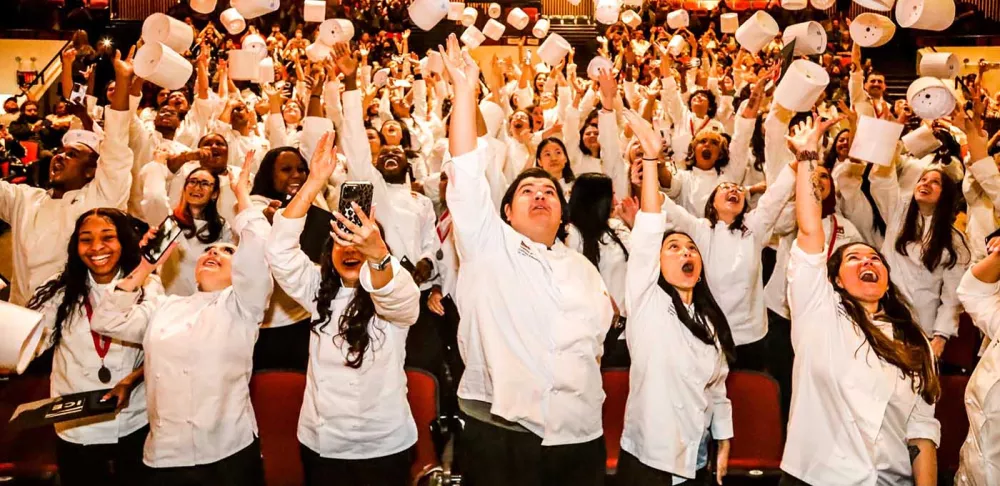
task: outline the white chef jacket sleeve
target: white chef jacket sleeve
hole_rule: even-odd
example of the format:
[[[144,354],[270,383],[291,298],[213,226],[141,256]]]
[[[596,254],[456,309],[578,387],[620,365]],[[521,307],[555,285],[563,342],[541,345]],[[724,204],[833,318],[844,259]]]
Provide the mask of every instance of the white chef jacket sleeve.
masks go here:
[[[142,168],[139,174],[140,183],[142,188],[142,197],[140,201],[141,216],[149,225],[157,225],[164,220],[171,212],[171,206],[168,194],[168,180],[171,175],[166,165],[156,162],[151,162]]]
[[[959,316],[963,310],[957,294],[958,287],[969,263],[970,259],[968,248],[963,236],[953,229],[952,233],[957,260],[952,268],[943,268],[943,281],[940,298],[941,302],[938,307],[933,329],[933,334],[951,337],[958,335],[959,321]]]
[[[727,391],[725,382],[728,375],[728,365],[724,362],[722,365],[723,370],[716,379],[710,385],[710,393],[712,400],[712,417],[710,427],[711,434],[714,439],[719,440],[730,439],[734,437],[734,430],[732,414],[732,404],[727,395]]]
[[[0,219],[12,224],[15,217],[15,209],[18,199],[23,198],[25,192],[32,190],[38,191],[40,189],[21,184],[12,184],[0,179]]]
[[[663,236],[666,226],[665,218],[662,212],[650,213],[641,211],[636,214],[635,221],[631,234],[631,248],[627,264],[626,281],[626,293],[625,304],[629,315],[636,315],[635,310],[639,308],[643,301],[650,298],[650,294],[659,290],[657,284],[660,273],[660,266],[659,259]]]
[[[781,119],[776,106],[772,106],[763,123],[765,146],[765,161],[764,165],[765,171],[765,180],[769,183],[776,180],[782,168],[795,160],[795,156],[787,146],[788,122]]]
[[[906,440],[927,439],[932,441],[936,447],[940,446],[941,431],[939,422],[934,415],[935,406],[927,403],[919,395],[916,400],[914,408],[907,420],[905,436]]]
[[[974,276],[970,268],[964,273],[957,289],[957,294],[966,312],[972,319],[974,323],[989,339],[994,340],[1000,338],[1000,289],[1000,283],[985,283]]]
[[[668,114],[674,124],[683,123],[687,109],[684,105],[676,80],[673,76],[667,76],[661,79],[661,102],[663,111]]]
[[[762,244],[766,243],[770,238],[773,231],[784,208],[794,192],[795,173],[790,166],[786,166],[779,175],[776,181],[769,185],[759,200],[756,208],[749,212],[745,219],[745,225],[753,232],[756,239]]]
[[[236,215],[232,222],[234,233],[238,235],[240,243],[232,258],[232,284],[235,309],[248,321],[258,325],[263,319],[273,288],[273,280],[269,271],[266,259],[266,244],[270,228],[262,212],[258,209],[251,206]]]
[[[131,113],[107,109],[105,116],[106,130],[94,179],[84,187],[83,191],[88,205],[92,207],[110,207],[124,209],[128,198],[131,184],[131,168],[133,164],[133,153],[128,144],[129,126],[131,119]]]
[[[810,335],[834,331],[837,323],[829,321],[837,316],[837,300],[832,286],[827,277],[827,258],[825,249],[816,254],[810,254],[801,249],[796,238],[793,242],[790,252],[787,271],[787,293],[792,325],[791,334],[793,347],[796,352],[808,352],[802,349],[805,343],[812,340]]]
[[[300,236],[305,225],[306,217],[291,219],[284,217],[282,208],[274,214],[272,229],[268,239],[266,250],[267,261],[272,275],[282,290],[313,316],[317,318],[315,301],[321,282],[321,274],[319,269],[300,248]]]
[[[383,177],[373,166],[371,150],[365,131],[363,120],[363,109],[361,105],[361,93],[357,89],[343,93],[342,103],[344,111],[344,119],[343,132],[340,138],[342,147],[347,160],[347,167],[351,180],[367,180],[373,184],[373,204],[377,205],[377,219],[385,226],[390,226],[394,213],[389,199],[387,186]]]
[[[367,261],[362,266],[359,277],[359,283],[370,295],[375,307],[376,313],[379,317],[399,327],[409,327],[417,321],[420,311],[420,291],[409,273],[402,268],[399,262],[395,257],[391,257],[393,276],[392,280],[380,289],[374,289],[371,280],[371,270]]]
[[[441,246],[440,240],[437,235],[436,226],[437,220],[432,202],[428,199],[420,198],[420,236],[421,238],[419,259],[427,259],[435,265],[437,264],[436,255]]]
[[[265,131],[266,137],[271,147],[274,148],[283,147],[288,145],[286,127],[281,112],[269,114],[265,123]]]
[[[124,341],[138,343],[142,342],[150,321],[167,297],[163,295],[145,295],[144,291],[127,292],[111,287],[94,311],[93,317],[90,324],[93,331],[97,333]]]
[[[997,163],[993,157],[987,157],[969,164],[965,177],[972,177],[980,186],[986,194],[995,209],[1000,208],[1000,170],[998,170]]]
[[[473,259],[485,253],[502,249],[504,242],[504,223],[493,203],[489,185],[484,173],[488,155],[485,144],[482,140],[478,140],[476,150],[453,158],[445,163],[443,168],[449,176],[446,197],[456,234],[456,244],[463,258]]]
[[[707,220],[704,220],[693,215],[682,206],[669,197],[664,197],[663,203],[660,210],[665,213],[666,229],[672,229],[683,232],[696,239],[700,228],[703,224],[707,224]],[[696,244],[700,244],[696,240]]]
[[[602,110],[598,116],[598,136],[601,152],[602,169],[607,176],[611,178],[615,197],[620,200],[627,197],[629,193],[629,173],[622,156],[617,118],[614,112]]]
[[[756,118],[746,118],[742,116],[735,117],[734,127],[734,131],[731,142],[729,144],[729,166],[742,166],[742,172],[745,176],[746,168],[750,165],[751,153],[751,140],[755,132],[755,128]],[[733,181],[738,183],[742,180]]]

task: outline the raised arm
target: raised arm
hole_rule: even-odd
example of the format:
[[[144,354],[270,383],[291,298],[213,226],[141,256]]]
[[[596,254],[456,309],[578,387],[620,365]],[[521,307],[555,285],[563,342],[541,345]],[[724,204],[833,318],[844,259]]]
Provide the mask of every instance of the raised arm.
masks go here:
[[[798,230],[798,247],[807,254],[818,254],[824,251],[825,237],[822,221],[822,212],[819,181],[816,171],[819,160],[819,140],[828,128],[839,119],[823,121],[816,121],[811,118],[806,122],[800,123],[788,138],[789,145],[795,153],[798,166],[795,189],[796,200],[795,207]]]
[[[231,180],[231,188],[236,195],[238,213],[232,222],[234,233],[238,235],[240,243],[232,259],[232,273],[233,303],[236,309],[247,321],[258,325],[263,319],[273,287],[273,282],[267,265],[265,249],[270,227],[262,212],[255,209],[251,203],[249,194],[250,188],[249,173],[253,158],[253,150],[248,153],[239,177],[235,181]]]
[[[84,193],[90,206],[95,207],[112,207],[124,209],[128,197],[131,184],[131,168],[134,162],[133,152],[128,144],[129,130],[132,115],[129,111],[129,92],[125,89],[115,90],[111,101],[111,105],[105,116],[105,138],[94,179],[85,187]],[[114,63],[116,85],[124,87],[130,85],[133,76],[131,59],[121,59],[121,53],[117,51]]]

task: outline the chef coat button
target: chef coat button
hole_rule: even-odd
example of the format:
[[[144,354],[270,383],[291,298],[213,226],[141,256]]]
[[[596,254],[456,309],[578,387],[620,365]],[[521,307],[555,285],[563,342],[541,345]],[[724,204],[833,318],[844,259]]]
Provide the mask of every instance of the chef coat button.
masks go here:
[[[185,368],[185,369],[182,370],[182,372],[185,376],[186,375],[189,373],[189,370]]]

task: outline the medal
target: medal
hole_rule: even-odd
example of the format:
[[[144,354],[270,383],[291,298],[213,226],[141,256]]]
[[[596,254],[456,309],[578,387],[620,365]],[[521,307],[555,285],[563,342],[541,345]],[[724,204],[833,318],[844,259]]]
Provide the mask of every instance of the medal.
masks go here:
[[[109,369],[102,363],[102,364],[98,371],[98,378],[100,382],[105,384],[110,383],[112,377]]]
[[[104,359],[110,349],[111,341],[111,337],[101,336],[91,330],[92,338],[95,350],[98,356],[101,360],[101,365],[98,371],[98,378],[100,382],[105,384],[110,383],[112,376],[110,371],[104,363]],[[92,320],[93,309],[88,297],[84,302],[84,306],[88,317],[88,321]]]

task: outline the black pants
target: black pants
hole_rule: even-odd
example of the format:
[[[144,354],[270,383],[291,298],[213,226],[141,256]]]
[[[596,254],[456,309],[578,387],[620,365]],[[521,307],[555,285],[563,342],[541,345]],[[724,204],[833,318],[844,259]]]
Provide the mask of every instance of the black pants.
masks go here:
[[[253,370],[258,371],[272,369],[305,371],[308,363],[309,343],[312,325],[310,317],[294,324],[273,328],[267,328],[261,329],[253,350]]]
[[[146,426],[120,439],[114,444],[81,445],[57,439],[56,447],[60,481],[62,486],[76,486],[105,485],[118,486],[145,485],[148,468],[143,463],[143,446],[150,427]]]
[[[792,389],[792,369],[794,358],[794,354],[791,342],[791,322],[768,309],[770,344],[770,372],[779,384],[781,396],[781,402],[784,420],[786,424],[790,409]]]
[[[218,461],[208,464],[193,466],[161,468],[150,468],[149,481],[149,486],[264,486],[264,474],[261,456],[259,439],[255,439],[252,444],[237,453]]]
[[[618,339],[624,333],[627,322],[627,318],[621,318],[609,329],[604,342],[604,353],[601,362],[601,368],[621,368],[630,366],[630,356],[625,339]]]
[[[673,480],[675,476],[667,472],[656,469],[642,463],[638,458],[623,450],[620,453],[617,472],[615,476],[615,486],[673,486]],[[706,485],[710,484],[710,477],[707,467],[696,471],[696,477],[677,484],[689,486]]]
[[[731,368],[733,371],[740,370],[754,371],[770,373],[770,362],[772,359],[770,355],[769,344],[769,340],[771,333],[770,328],[768,334],[764,337],[754,342],[735,347],[736,356],[736,360]]]
[[[795,477],[783,472],[781,478],[779,482],[779,486],[809,486],[809,484]]]
[[[472,486],[545,486],[554,485],[599,486],[604,484],[606,458],[604,438],[600,437],[585,443],[554,446],[541,446],[542,439],[534,434],[509,430],[463,415],[465,426],[456,449],[456,461],[463,476],[463,483]]]
[[[412,448],[387,456],[369,459],[349,460],[324,458],[304,445],[300,445],[300,450],[304,471],[306,486],[407,486],[409,479],[409,473],[415,452]]]

